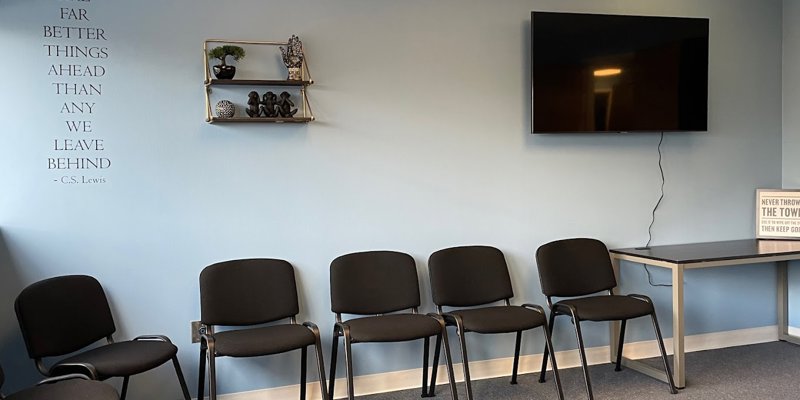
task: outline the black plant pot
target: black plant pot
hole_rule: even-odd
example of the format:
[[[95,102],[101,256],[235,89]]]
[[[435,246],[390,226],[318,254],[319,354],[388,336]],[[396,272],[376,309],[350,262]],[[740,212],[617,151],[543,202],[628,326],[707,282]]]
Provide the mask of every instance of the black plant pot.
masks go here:
[[[235,66],[227,65],[216,65],[212,67],[215,75],[218,79],[232,79],[236,72]]]

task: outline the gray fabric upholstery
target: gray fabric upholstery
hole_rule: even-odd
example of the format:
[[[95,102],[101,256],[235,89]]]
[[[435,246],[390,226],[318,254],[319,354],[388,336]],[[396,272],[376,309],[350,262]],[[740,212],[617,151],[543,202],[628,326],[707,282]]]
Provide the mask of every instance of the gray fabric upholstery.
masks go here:
[[[386,315],[359,318],[347,320],[345,324],[349,326],[353,343],[364,342],[398,342],[418,339],[432,336],[440,334],[442,329],[440,323],[435,319],[427,315],[415,314],[392,314]]]
[[[26,389],[4,398],[7,400],[118,400],[119,397],[113,387],[104,383],[77,378],[71,379],[66,379],[56,382],[43,384],[34,388]],[[0,365],[0,388],[1,390],[5,380],[3,368]]]
[[[486,334],[516,332],[530,329],[544,325],[546,320],[546,316],[536,311],[519,306],[496,306],[471,309],[462,309],[449,312],[452,315],[456,315],[461,317],[464,325],[465,331],[469,331]]]
[[[15,308],[18,320],[30,357],[35,358],[65,355],[81,349],[115,332],[114,321],[104,292],[99,282],[93,277],[81,275],[73,275],[50,278],[31,284],[20,293],[15,302]]]
[[[6,397],[6,400],[117,400],[119,397],[115,389],[111,386],[105,383],[80,379],[71,379],[67,380],[43,385],[21,391]]]
[[[290,324],[217,332],[214,334],[216,350],[216,356],[247,357],[260,356],[281,353],[315,344],[315,337],[311,331],[303,325]]]
[[[543,245],[537,249],[536,256],[542,291],[547,296],[563,297],[582,296],[614,288],[617,284],[614,276],[610,258],[605,244],[598,240],[585,238],[557,240]]]
[[[513,291],[507,266],[503,253],[497,248],[486,246],[464,246],[440,250],[432,254],[429,259],[429,269],[433,300],[436,305],[459,307],[481,305],[513,297]]]
[[[128,376],[147,371],[161,365],[170,360],[177,352],[177,347],[170,343],[158,341],[144,340],[142,341],[127,341],[114,343],[94,348],[59,361],[50,369],[55,369],[59,364],[76,363],[88,363],[95,367],[100,379],[111,377]]]
[[[651,304],[643,300],[627,296],[615,296],[604,295],[562,300],[554,304],[554,309],[563,314],[569,313],[560,306],[572,305],[576,309],[579,320],[596,321],[605,321],[624,320],[648,315],[653,312],[653,308]]]
[[[374,314],[387,313],[420,306],[419,283],[414,259],[408,254],[391,251],[370,251],[343,255],[333,260],[330,269],[331,304],[333,312],[352,314]]]
[[[241,259],[216,263],[205,268],[200,275],[201,322],[208,325],[219,325],[240,326],[264,323],[290,317],[299,313],[296,284],[293,266],[285,260],[271,259]]]

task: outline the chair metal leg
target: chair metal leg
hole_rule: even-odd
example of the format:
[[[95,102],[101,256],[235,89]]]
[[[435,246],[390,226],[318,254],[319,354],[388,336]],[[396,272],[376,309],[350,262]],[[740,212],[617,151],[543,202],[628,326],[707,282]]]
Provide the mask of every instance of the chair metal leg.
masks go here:
[[[427,390],[428,384],[428,368],[429,354],[430,338],[426,336],[423,340],[423,370],[422,377],[421,396],[422,398],[429,397]]]
[[[199,369],[198,378],[198,383],[197,400],[203,400],[204,396],[205,381],[206,367],[206,356],[207,348],[204,341],[203,343],[202,341],[200,351]]]
[[[464,375],[465,385],[466,383],[467,399],[469,400],[473,400],[473,395],[471,385],[471,381],[469,373],[468,358],[466,345],[465,332],[463,325],[462,319],[459,317],[455,317],[457,332],[459,340],[462,359],[462,364]]]
[[[305,400],[306,398],[307,369],[307,346],[301,349],[301,363],[300,386],[300,400]]]
[[[619,339],[617,354],[615,371],[622,371],[622,356],[624,341],[624,337],[626,328],[626,324],[627,320],[621,320]]]
[[[440,348],[442,340],[442,335],[440,334],[436,336],[436,339],[432,366],[430,386],[427,397],[435,397],[435,388],[436,384],[440,353]]]
[[[334,397],[334,393],[336,377],[336,371],[338,352],[339,333],[337,328],[334,328],[332,339],[331,355],[330,366],[330,373],[328,383],[328,393],[332,399]]]
[[[670,393],[674,394],[678,393],[677,389],[674,384],[673,375],[670,368],[662,337],[655,312],[654,310],[651,314],[651,319],[653,324],[662,358],[664,365],[665,370],[668,380],[668,384],[670,389]]]
[[[557,391],[560,400],[564,400],[563,389],[556,361],[555,353],[552,344],[549,326],[545,324],[542,328],[544,332],[546,349],[549,350],[549,353],[553,367],[553,373]],[[545,359],[547,356],[545,354]]]
[[[447,326],[442,316],[438,316],[437,320],[440,322],[442,330],[442,340],[441,342],[445,352],[446,366],[451,394],[451,398],[454,400],[458,400],[458,396],[453,368],[452,357],[450,350],[449,344],[449,340],[447,334]],[[438,352],[438,346],[437,349]]]
[[[578,318],[574,309],[570,309],[572,319],[576,334],[579,350],[580,357],[585,380],[586,388],[589,400],[593,400],[593,395],[589,373],[588,366],[586,358],[585,350],[580,327],[580,321]]]
[[[183,374],[178,360],[177,355],[172,357],[172,361],[177,375],[178,380],[184,396],[184,400],[192,400]]]
[[[548,354],[555,359],[551,349],[552,345],[548,346],[546,342],[543,354],[542,367],[540,372],[539,381],[540,383],[544,383],[546,380],[546,369],[548,361]],[[545,337],[551,338],[552,336],[556,314],[552,309],[549,319],[549,322],[546,326]],[[555,371],[555,366],[553,367],[554,371]]]
[[[125,376],[123,379],[123,384],[121,390],[120,396],[120,400],[125,400],[127,393],[129,378],[129,376]]]
[[[521,345],[522,331],[518,331],[516,334],[515,350],[512,371],[512,375],[511,379],[510,384],[517,384],[517,375],[518,371],[519,357]]]
[[[216,386],[216,379],[215,358],[214,349],[211,347],[209,347],[208,355],[209,387],[209,400],[216,400],[217,395]]]
[[[353,376],[352,359],[351,338],[349,333],[349,329],[346,328],[344,331],[345,354],[346,368],[346,373],[348,392],[348,396],[349,400],[355,400]]]
[[[309,321],[302,324],[311,330],[315,338],[314,347],[318,370],[318,379],[320,387],[321,400],[329,400],[327,389],[327,384],[325,380],[324,360],[323,358],[321,342],[319,330],[317,326]]]

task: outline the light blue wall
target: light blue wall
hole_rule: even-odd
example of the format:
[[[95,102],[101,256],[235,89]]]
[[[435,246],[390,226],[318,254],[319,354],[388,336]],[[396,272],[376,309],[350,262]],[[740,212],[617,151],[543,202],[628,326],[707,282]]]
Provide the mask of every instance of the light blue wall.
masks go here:
[[[2,121],[0,220],[4,291],[0,345],[4,363],[20,366],[9,372],[9,389],[32,383],[37,377],[22,350],[10,303],[23,285],[55,274],[86,273],[100,278],[114,306],[121,337],[159,332],[174,338],[191,387],[195,386],[198,347],[189,343],[189,321],[199,317],[197,276],[204,266],[223,259],[250,257],[282,257],[295,264],[301,291],[302,316],[321,325],[327,350],[333,318],[329,309],[328,265],[335,256],[358,250],[395,249],[410,253],[418,260],[425,309],[432,310],[424,264],[431,251],[456,244],[491,244],[503,249],[511,267],[518,300],[544,303],[533,259],[535,249],[550,239],[592,235],[615,247],[643,245],[660,184],[656,152],[657,134],[530,136],[530,11],[535,10],[710,17],[709,133],[667,134],[663,148],[667,190],[654,227],[653,244],[752,238],[755,188],[781,185],[781,2],[739,0],[611,1],[552,0],[326,1],[91,1],[93,23],[108,30],[110,54],[99,111],[93,116],[95,136],[104,138],[112,166],[101,185],[67,185],[51,182],[60,175],[46,169],[53,141],[66,133],[47,71],[52,61],[43,54],[42,24],[58,24],[58,7],[74,3],[37,0],[0,0],[0,47],[5,50],[6,75],[0,82]],[[283,41],[292,33],[302,37],[316,84],[308,90],[318,121],[307,125],[210,125],[203,122],[202,41],[211,37]],[[686,273],[687,333],[713,332],[775,324],[774,307],[774,268],[766,264]],[[220,392],[235,392],[297,383],[297,354],[263,359],[220,363]],[[418,368],[417,344],[356,349],[356,374]],[[669,289],[649,287],[640,265],[623,266],[622,290],[643,292],[655,298],[665,333],[671,332]],[[170,369],[132,380],[131,399],[178,397]],[[511,356],[513,338],[472,339],[473,360]],[[576,347],[566,323],[560,323],[555,341],[559,350]],[[590,347],[607,343],[606,326],[586,329]],[[632,323],[629,339],[651,338],[649,326]],[[245,69],[275,63],[250,57],[238,64]],[[527,354],[541,352],[539,336],[523,347]],[[654,279],[665,282],[670,276],[654,270]]]
[[[800,51],[797,46],[800,42],[800,28],[796,23],[800,17],[800,1],[794,0],[783,0],[783,7],[783,134],[782,141],[783,163],[783,188],[800,188],[800,160],[797,156],[800,151],[800,116],[796,111],[800,101],[800,76],[797,71],[800,67]]]
[[[788,189],[800,189],[800,160],[797,156],[800,152],[800,115],[796,112],[800,103],[800,76],[798,72],[800,65],[800,52],[798,48],[800,41],[800,29],[797,25],[797,21],[800,20],[800,1],[794,0],[783,0],[783,49],[782,60],[783,64],[782,73],[783,119],[782,136],[782,187]],[[790,280],[790,305],[800,303],[800,274],[797,269],[800,263],[794,262],[789,272]],[[800,312],[791,312],[790,326],[800,326]]]

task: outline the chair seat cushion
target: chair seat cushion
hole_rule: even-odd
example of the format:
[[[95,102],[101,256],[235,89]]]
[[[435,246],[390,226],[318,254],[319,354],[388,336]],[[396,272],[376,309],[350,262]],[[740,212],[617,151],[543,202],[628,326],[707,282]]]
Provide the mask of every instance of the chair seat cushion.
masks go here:
[[[522,331],[544,325],[546,321],[545,315],[533,310],[520,306],[494,306],[481,308],[457,310],[449,312],[449,314],[461,316],[466,331],[490,334],[495,333],[504,333]]]
[[[595,296],[573,299],[562,300],[556,303],[553,308],[562,314],[569,314],[565,309],[558,310],[560,305],[570,305],[576,308],[579,320],[600,321],[608,321],[629,319],[651,314],[653,312],[653,308],[651,304],[643,300],[628,296],[607,295],[609,296]]]
[[[113,387],[105,383],[80,379],[71,379],[53,383],[45,384],[22,391],[5,398],[8,400],[118,400],[119,396]]]
[[[316,339],[312,331],[303,325],[295,324],[284,324],[255,328],[241,329],[217,332],[214,335],[217,356],[243,357],[261,356],[280,353],[305,347],[316,343]]]
[[[109,377],[121,377],[133,375],[150,370],[170,360],[177,352],[177,347],[170,343],[152,340],[130,341],[118,342],[101,346],[78,354],[60,361],[55,365],[70,363],[87,363],[94,366],[100,379],[105,379]]]
[[[344,323],[350,327],[351,339],[352,343],[359,342],[397,342],[418,339],[437,335],[441,333],[441,324],[434,318],[426,315],[418,314],[387,314],[389,315],[374,316],[352,319]]]

